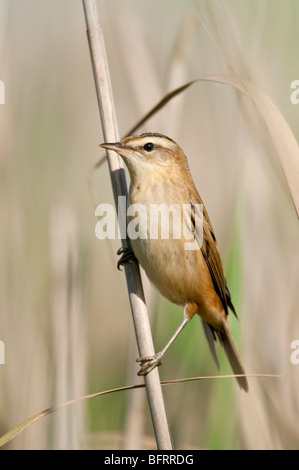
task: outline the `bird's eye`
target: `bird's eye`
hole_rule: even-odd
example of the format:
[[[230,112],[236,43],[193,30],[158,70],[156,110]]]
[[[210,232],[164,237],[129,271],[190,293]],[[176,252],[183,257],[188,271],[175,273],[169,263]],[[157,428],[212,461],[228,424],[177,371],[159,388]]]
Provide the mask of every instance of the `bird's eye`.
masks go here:
[[[151,142],[149,142],[145,144],[144,147],[143,147],[145,151],[150,152],[153,150],[154,146],[155,145]]]

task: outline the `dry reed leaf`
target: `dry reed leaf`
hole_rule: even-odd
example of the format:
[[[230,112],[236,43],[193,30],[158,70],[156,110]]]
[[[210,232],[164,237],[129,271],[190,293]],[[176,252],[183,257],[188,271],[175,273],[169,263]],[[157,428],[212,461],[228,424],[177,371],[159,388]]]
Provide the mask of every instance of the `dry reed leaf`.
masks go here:
[[[145,384],[144,383],[138,384],[120,387],[90,394],[79,397],[60,404],[55,406],[50,407],[28,418],[2,436],[0,438],[0,448],[30,426],[42,418],[48,415],[66,407],[82,401],[100,396],[122,391],[126,391],[141,388],[145,388]],[[161,381],[161,385],[163,386],[194,381],[213,379],[228,379],[243,376],[240,374],[228,374],[230,375],[207,376],[191,377],[172,380]],[[247,377],[281,378],[285,378],[283,375],[267,374],[247,374]]]
[[[297,214],[299,218],[299,149],[298,144],[289,126],[280,112],[267,94],[253,83],[232,75],[221,75],[208,77],[201,80],[211,81],[224,84],[228,84],[234,87],[243,93],[253,102],[264,121],[268,130],[275,149],[279,158]]]
[[[115,392],[129,390],[135,388],[140,388],[146,386],[143,384],[123,387],[120,388],[112,389],[83,396],[76,398],[55,406],[50,407],[28,418],[9,431],[0,438],[0,448],[4,445],[34,423],[46,416],[70,405],[92,398],[102,395],[113,393]]]

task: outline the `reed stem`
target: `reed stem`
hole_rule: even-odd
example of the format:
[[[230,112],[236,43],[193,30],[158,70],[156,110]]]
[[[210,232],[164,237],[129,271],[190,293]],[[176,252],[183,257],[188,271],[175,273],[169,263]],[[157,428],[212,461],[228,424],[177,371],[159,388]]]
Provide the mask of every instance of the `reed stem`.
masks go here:
[[[98,101],[104,138],[106,142],[115,142],[119,140],[114,107],[108,64],[105,49],[104,40],[99,21],[96,0],[83,0],[84,11],[87,28],[87,33]],[[138,348],[140,356],[154,355],[154,349],[139,268],[138,263],[126,263],[125,270],[128,290]],[[165,450],[172,449],[164,402],[158,370],[156,367],[151,373],[144,377],[157,445],[158,449]],[[118,196],[127,196],[127,189],[124,169],[118,155],[114,152],[108,151],[107,155],[115,202],[117,206]],[[123,239],[123,246],[127,248],[129,241]]]

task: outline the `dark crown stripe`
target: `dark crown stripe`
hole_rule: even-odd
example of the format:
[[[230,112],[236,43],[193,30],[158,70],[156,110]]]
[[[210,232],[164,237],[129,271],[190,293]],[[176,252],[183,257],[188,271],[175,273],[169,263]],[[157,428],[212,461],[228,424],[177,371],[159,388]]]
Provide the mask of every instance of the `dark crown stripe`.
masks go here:
[[[175,143],[175,141],[167,136],[164,135],[159,133],[143,133],[139,135],[140,138],[149,137],[153,137],[164,138],[170,141],[171,142]]]

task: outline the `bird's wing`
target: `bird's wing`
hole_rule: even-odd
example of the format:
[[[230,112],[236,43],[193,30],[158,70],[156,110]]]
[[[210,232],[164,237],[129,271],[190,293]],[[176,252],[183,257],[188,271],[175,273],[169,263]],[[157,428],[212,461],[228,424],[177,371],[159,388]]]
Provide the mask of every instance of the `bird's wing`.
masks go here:
[[[216,238],[211,225],[207,213],[204,207],[203,232],[203,241],[201,249],[203,255],[210,272],[213,282],[216,291],[223,305],[226,314],[228,314],[226,292],[226,280],[224,274],[222,263],[219,252],[217,246]]]
[[[207,265],[216,291],[223,305],[226,315],[228,314],[228,307],[230,307],[236,316],[236,313],[232,303],[230,293],[227,285],[219,252],[217,247],[217,243],[215,235],[213,231],[211,223],[206,210],[199,195],[195,189],[190,195],[191,205],[191,214],[192,224],[195,224],[195,204],[202,204],[203,210],[202,231],[201,250],[204,258]]]

